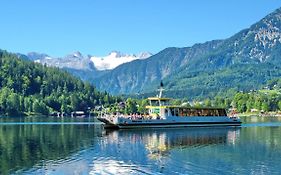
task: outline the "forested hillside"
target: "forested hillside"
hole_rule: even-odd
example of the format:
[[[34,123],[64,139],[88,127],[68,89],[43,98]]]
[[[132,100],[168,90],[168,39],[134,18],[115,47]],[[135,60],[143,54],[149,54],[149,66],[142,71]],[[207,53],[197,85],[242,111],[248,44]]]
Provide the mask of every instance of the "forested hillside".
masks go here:
[[[115,94],[119,94],[150,93],[156,89],[162,79],[167,86],[166,94],[172,97],[186,97],[190,99],[205,98],[213,98],[219,94],[226,95],[233,95],[238,91],[243,91],[258,90],[265,86],[267,81],[281,76],[281,7],[248,28],[241,31],[229,38],[222,40],[216,40],[200,44],[196,44],[192,47],[178,48],[169,48],[165,49],[145,60],[140,60],[124,64],[96,79],[95,82],[98,88],[106,90]]]
[[[145,60],[136,60],[129,63],[124,64],[112,70],[97,78],[94,78],[94,84],[100,89],[104,89],[109,91],[114,94],[118,94],[122,93],[127,94],[139,92],[143,92],[146,90],[150,92],[155,90],[155,85],[160,83],[160,80],[176,72],[187,64],[189,64],[190,59],[199,57],[207,53],[216,48],[222,43],[219,39],[214,41],[208,42],[201,44],[197,44],[192,47],[181,48],[177,48],[173,47],[165,49]],[[153,87],[153,89],[150,88]]]
[[[94,87],[88,83],[85,83],[80,80],[57,68],[50,68],[43,65],[34,63],[30,61],[26,61],[17,57],[16,55],[0,50],[0,113],[2,114],[13,115],[27,113],[25,114],[35,113],[48,114],[53,111],[68,112],[66,113],[77,110],[87,110],[89,107],[92,108],[96,105],[107,104],[115,102],[119,100],[117,97],[113,97],[105,92],[100,92]]]

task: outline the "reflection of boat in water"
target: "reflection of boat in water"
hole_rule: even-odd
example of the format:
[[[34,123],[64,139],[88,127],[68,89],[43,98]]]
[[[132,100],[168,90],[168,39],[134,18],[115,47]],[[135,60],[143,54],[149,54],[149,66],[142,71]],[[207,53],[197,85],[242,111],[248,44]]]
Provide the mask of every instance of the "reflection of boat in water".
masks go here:
[[[161,85],[159,96],[155,97],[148,98],[150,105],[146,107],[148,111],[147,114],[136,115],[136,114],[129,115],[125,115],[120,113],[114,114],[106,114],[102,115],[97,119],[105,124],[105,128],[118,128],[122,129],[135,128],[152,128],[159,127],[163,128],[172,127],[182,127],[215,126],[240,126],[241,122],[239,118],[235,116],[227,116],[226,110],[222,108],[200,108],[192,107],[174,106],[169,104],[170,98],[162,98],[162,91],[164,90]]]
[[[188,153],[195,153],[202,150],[212,150],[213,147],[220,147],[220,145],[225,145],[234,146],[240,135],[240,127],[212,127],[206,128],[199,127],[195,128],[167,128],[147,129],[125,130],[103,130],[103,139],[97,144],[99,149],[95,149],[99,157],[93,161],[93,167],[92,174],[158,174],[158,172],[165,174],[175,174],[172,168],[178,160],[184,161],[180,166],[186,166],[186,160],[189,158],[184,155],[191,155]],[[183,174],[183,172],[178,170],[179,174]],[[196,154],[192,154],[192,156],[196,156]],[[183,160],[181,156],[185,157]]]
[[[123,144],[134,144],[137,142],[141,142],[141,144],[145,145],[145,148],[148,152],[147,156],[152,159],[157,159],[164,156],[169,154],[170,150],[179,148],[182,149],[195,147],[199,147],[211,145],[222,144],[234,144],[239,136],[240,132],[240,128],[226,127],[219,127],[205,128],[199,127],[197,128],[182,128],[174,129],[140,130],[120,130],[116,131],[110,130],[106,132],[109,138],[110,142],[118,142],[118,140],[126,140],[127,142]]]

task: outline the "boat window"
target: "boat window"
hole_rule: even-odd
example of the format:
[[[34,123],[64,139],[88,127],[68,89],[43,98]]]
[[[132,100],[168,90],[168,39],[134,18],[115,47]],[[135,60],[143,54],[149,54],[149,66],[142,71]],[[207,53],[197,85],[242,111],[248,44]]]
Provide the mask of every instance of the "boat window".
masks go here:
[[[219,112],[219,116],[226,116],[226,113],[224,109],[220,109],[218,110]]]
[[[179,116],[179,109],[177,108],[172,108],[171,111],[172,116]]]
[[[210,116],[210,111],[212,110],[204,109],[202,111],[202,116]]]
[[[213,111],[213,115],[211,116],[226,116],[227,115],[225,109],[214,109]]]
[[[175,116],[179,116],[179,109],[176,108],[175,111]]]
[[[213,109],[203,109],[202,112],[202,116],[217,116],[215,114],[215,110]]]
[[[168,109],[165,109],[165,115],[168,115],[169,112]]]
[[[215,110],[214,111],[214,116],[221,116],[219,114],[219,110],[217,109]]]
[[[190,108],[181,108],[179,109],[180,113],[180,116],[192,116],[193,115]]]
[[[176,116],[191,116],[189,117],[196,116],[225,116],[227,115],[225,110],[223,109],[200,109],[184,108],[172,108],[171,111],[171,115]]]
[[[172,108],[171,111],[171,115],[174,116],[174,108]]]
[[[159,101],[157,100],[151,100],[151,105],[154,106],[159,106]]]
[[[197,114],[196,109],[190,109],[189,116],[197,116]]]

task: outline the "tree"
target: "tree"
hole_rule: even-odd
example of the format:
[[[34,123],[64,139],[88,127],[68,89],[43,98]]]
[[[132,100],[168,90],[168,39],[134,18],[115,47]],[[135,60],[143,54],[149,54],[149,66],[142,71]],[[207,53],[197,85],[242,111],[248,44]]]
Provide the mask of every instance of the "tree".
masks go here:
[[[253,107],[254,106],[253,101],[254,100],[250,99],[246,102],[246,111],[249,112],[250,112]]]
[[[281,101],[278,102],[278,107],[281,112]]]
[[[210,99],[206,99],[204,102],[204,106],[207,107],[211,107],[212,106],[211,101]]]
[[[129,114],[132,113],[136,113],[137,112],[137,108],[136,103],[132,98],[128,98],[126,102],[125,111],[125,113]]]
[[[12,92],[13,94],[12,90],[8,89],[10,88],[5,87],[1,89],[0,92],[0,110],[2,113],[6,113],[7,107],[8,107],[7,102],[8,97]]]
[[[77,110],[79,110],[79,104],[80,104],[78,96],[76,94],[72,94],[70,97],[70,100],[71,108],[76,111]]]
[[[20,99],[19,95],[15,93],[11,93],[8,97],[7,102],[7,114],[10,115],[15,115],[20,113]]]
[[[46,104],[41,101],[40,101],[36,99],[35,101],[34,99],[33,105],[33,109],[35,113],[43,114],[47,115],[49,114],[49,110],[46,105]]]
[[[32,102],[31,98],[27,97],[25,97],[24,100],[24,106],[25,112],[29,112],[28,113],[32,112]]]
[[[146,107],[148,104],[148,100],[144,99],[143,100],[139,100],[138,102],[137,111],[142,114],[146,112],[147,111]]]
[[[261,107],[263,111],[267,111],[265,112],[269,111],[269,106],[267,102],[263,102]]]
[[[202,105],[200,102],[196,101],[194,104],[194,108],[195,107],[199,108],[203,106]]]
[[[46,114],[50,111],[65,111],[67,112],[75,110],[87,110],[88,107],[93,108],[95,104],[103,105],[105,101],[107,105],[121,101],[120,98],[113,97],[106,92],[98,92],[90,83],[86,83],[64,71],[57,68],[48,67],[25,60],[19,59],[17,55],[0,50],[0,114],[22,113],[25,112],[29,113],[34,112]]]
[[[223,98],[218,96],[216,96],[214,102],[214,106],[217,107],[225,107],[225,103]]]
[[[26,93],[27,93],[30,86],[30,82],[31,83],[29,79],[26,75],[22,75],[22,82],[23,80],[22,87],[22,92],[24,96]]]
[[[175,99],[171,101],[171,104],[174,105],[181,105],[182,103],[183,102],[179,99]]]
[[[237,104],[237,108],[238,112],[245,112],[247,109],[246,105],[246,101],[242,99],[240,100],[239,100]]]

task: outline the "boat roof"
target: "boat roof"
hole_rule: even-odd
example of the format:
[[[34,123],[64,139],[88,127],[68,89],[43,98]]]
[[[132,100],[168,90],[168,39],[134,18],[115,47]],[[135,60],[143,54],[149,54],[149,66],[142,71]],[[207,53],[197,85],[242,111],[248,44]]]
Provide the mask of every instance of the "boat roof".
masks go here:
[[[167,101],[172,99],[170,98],[166,98],[152,97],[148,97],[148,100],[154,100]]]
[[[195,106],[190,107],[180,106],[175,106],[165,105],[163,106],[146,106],[146,108],[174,108],[189,109],[196,109],[200,110],[198,109],[203,110],[212,110],[221,109],[225,110],[225,108],[219,107],[193,107]]]
[[[226,108],[218,107],[198,107],[192,106],[192,107],[178,106],[170,106],[170,108],[180,108],[185,109],[183,108],[188,109],[207,109],[205,110],[212,109],[224,109]]]

